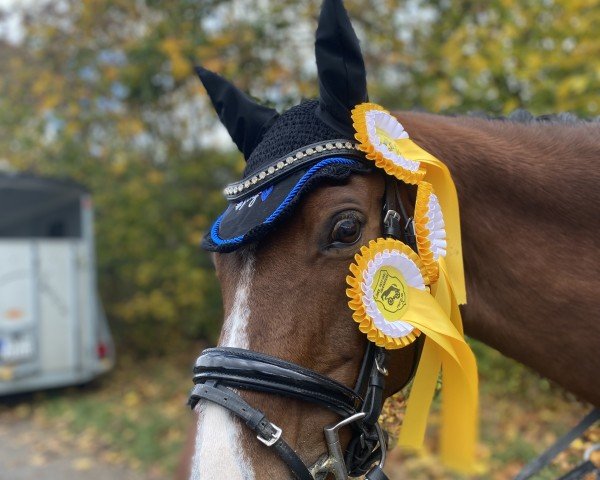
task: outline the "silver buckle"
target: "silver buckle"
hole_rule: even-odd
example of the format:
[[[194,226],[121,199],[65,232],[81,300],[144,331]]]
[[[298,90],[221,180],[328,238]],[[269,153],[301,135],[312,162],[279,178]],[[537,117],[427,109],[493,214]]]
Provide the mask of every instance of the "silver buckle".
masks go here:
[[[387,210],[386,214],[383,221],[384,225],[389,226],[392,218],[396,219],[399,223],[401,220],[401,215],[397,212],[394,210],[389,209],[391,210]]]
[[[273,438],[267,439],[263,438],[260,434],[257,435],[257,439],[267,446],[269,447],[275,444],[280,438],[283,430],[271,422],[270,425],[275,431],[275,432],[272,437]]]
[[[384,376],[388,376],[388,371],[386,367],[382,367],[379,362],[377,358],[375,358],[375,364],[376,368],[380,374]]]

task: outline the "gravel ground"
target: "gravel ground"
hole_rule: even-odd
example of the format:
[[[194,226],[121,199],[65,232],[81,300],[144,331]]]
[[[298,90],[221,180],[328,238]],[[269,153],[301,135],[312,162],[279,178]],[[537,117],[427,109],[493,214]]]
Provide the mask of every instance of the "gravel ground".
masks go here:
[[[66,443],[49,427],[40,425],[31,418],[17,419],[7,415],[0,415],[0,480],[82,480],[138,480],[147,479],[148,476],[112,462],[99,452],[92,452],[87,448],[79,449],[77,444]]]

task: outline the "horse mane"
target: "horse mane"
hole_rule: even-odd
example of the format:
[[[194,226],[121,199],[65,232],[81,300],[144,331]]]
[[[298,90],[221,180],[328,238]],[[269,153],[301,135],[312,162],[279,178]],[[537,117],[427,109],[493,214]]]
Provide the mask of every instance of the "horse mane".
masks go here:
[[[494,116],[481,111],[472,111],[467,113],[467,116],[490,120],[498,120],[518,123],[557,124],[583,124],[600,123],[600,116],[588,118],[582,118],[570,112],[563,112],[551,114],[544,114],[536,116],[527,110],[519,108],[513,111],[507,116]]]

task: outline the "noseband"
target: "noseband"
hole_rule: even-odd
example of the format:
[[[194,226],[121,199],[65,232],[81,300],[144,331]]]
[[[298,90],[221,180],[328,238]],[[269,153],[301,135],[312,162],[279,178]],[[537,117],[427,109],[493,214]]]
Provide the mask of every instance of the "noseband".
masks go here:
[[[309,369],[271,356],[245,349],[233,348],[211,348],[203,351],[197,360],[194,369],[194,387],[188,402],[193,410],[201,399],[220,405],[241,419],[255,433],[258,440],[275,451],[298,480],[323,480],[331,473],[336,480],[345,480],[350,476],[366,475],[366,480],[388,480],[383,471],[387,446],[387,437],[378,423],[384,400],[384,380],[387,375],[385,350],[368,341],[356,383],[353,389]],[[282,437],[282,430],[261,411],[250,406],[234,389],[239,389],[276,394],[298,399],[325,407],[342,417],[341,422],[323,428],[328,451],[316,464],[309,468]],[[401,240],[416,250],[412,220],[408,215],[405,206],[407,199],[400,196],[398,181],[386,175],[385,202],[383,209],[383,236]],[[344,454],[339,437],[339,430],[348,425],[352,431],[351,439]],[[422,336],[419,337],[409,381],[415,373],[422,344]]]

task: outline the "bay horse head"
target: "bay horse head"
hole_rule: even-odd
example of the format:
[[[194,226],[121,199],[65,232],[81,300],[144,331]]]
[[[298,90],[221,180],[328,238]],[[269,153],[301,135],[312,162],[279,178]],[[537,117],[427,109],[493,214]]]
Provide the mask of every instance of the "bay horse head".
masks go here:
[[[404,387],[414,374],[423,342],[415,330],[404,348],[385,351],[358,329],[348,304],[347,283],[348,268],[361,248],[383,237],[400,238],[415,249],[414,232],[406,226],[414,211],[416,188],[396,180],[369,162],[356,139],[351,112],[355,106],[368,101],[366,74],[359,43],[341,0],[325,0],[319,19],[315,47],[319,81],[319,99],[305,101],[281,114],[254,101],[222,77],[199,66],[197,72],[220,118],[247,162],[242,179],[224,188],[228,204],[203,241],[203,247],[212,253],[222,292],[225,318],[218,347],[204,352],[197,361],[191,404],[200,412],[192,479],[203,479],[341,478],[370,471],[368,478],[385,478],[379,466],[385,454],[385,438],[377,423],[384,399]],[[382,281],[382,289],[389,304],[398,304],[405,294],[399,287]]]

